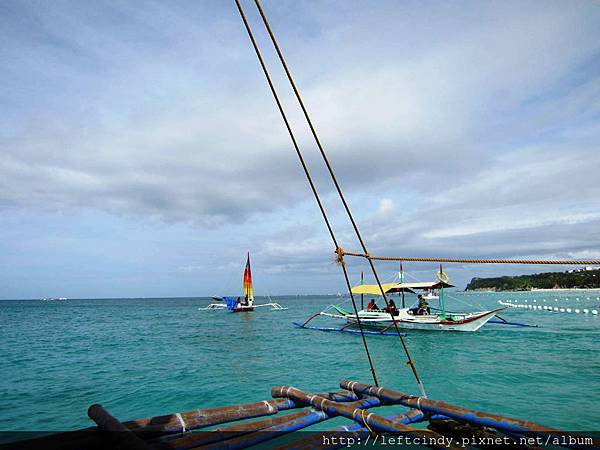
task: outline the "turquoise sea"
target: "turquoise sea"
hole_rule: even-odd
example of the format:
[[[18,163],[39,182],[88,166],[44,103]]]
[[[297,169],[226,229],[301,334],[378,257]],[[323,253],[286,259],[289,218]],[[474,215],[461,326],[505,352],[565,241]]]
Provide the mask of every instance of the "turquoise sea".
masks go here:
[[[336,390],[340,379],[347,378],[370,383],[370,374],[359,336],[296,329],[291,324],[344,299],[332,296],[287,296],[274,299],[290,309],[283,311],[258,310],[253,313],[234,314],[223,311],[198,311],[210,302],[209,298],[103,299],[46,302],[30,300],[0,302],[0,431],[27,430],[69,430],[92,425],[85,412],[91,403],[101,403],[119,419],[124,420],[193,409],[269,399],[271,386],[290,384],[308,391]],[[599,430],[600,414],[600,316],[511,309],[502,314],[506,319],[538,324],[539,329],[489,325],[474,333],[411,331],[406,339],[430,397],[477,409],[527,419],[568,430]],[[600,309],[599,291],[560,292],[524,293],[454,293],[449,306],[455,310],[494,308],[500,299],[556,304],[562,307]],[[367,337],[382,386],[410,393],[418,392],[396,337]],[[331,325],[330,320],[319,318],[314,324]]]

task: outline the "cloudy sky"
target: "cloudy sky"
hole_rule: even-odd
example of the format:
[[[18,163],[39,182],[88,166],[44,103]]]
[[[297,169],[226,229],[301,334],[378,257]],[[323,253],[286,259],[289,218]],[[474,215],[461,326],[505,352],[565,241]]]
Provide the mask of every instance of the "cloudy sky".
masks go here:
[[[333,260],[333,248],[232,1],[4,1],[0,6],[0,298],[174,296],[198,296],[238,292],[246,251],[252,252],[256,294],[338,292],[344,282]],[[263,1],[267,12],[372,254],[417,256],[575,258],[600,257],[600,3],[593,1],[482,2],[364,1]],[[246,8],[344,248],[358,249],[285,82],[252,2],[245,0]],[[453,265],[446,268],[452,280],[463,286],[473,276],[541,271],[545,268]],[[430,278],[436,266],[412,263],[405,267],[417,278]],[[396,264],[380,263],[383,279],[397,271]],[[356,280],[363,266],[352,262],[350,272]]]

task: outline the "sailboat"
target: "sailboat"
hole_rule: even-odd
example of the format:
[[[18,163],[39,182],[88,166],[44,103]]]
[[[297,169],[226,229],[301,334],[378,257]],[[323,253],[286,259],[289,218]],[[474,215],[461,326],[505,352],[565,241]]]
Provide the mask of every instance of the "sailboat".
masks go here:
[[[254,311],[254,300],[252,284],[252,278],[249,253],[248,251],[243,277],[243,293],[244,297],[241,301],[239,296],[237,299],[230,297],[224,297],[227,307],[230,311],[235,313],[240,312],[249,312]]]
[[[227,309],[228,311],[236,313],[241,312],[252,312],[256,308],[261,307],[270,306],[272,310],[285,310],[288,309],[275,302],[271,302],[258,305],[254,304],[254,300],[252,282],[252,277],[249,252],[248,251],[246,263],[243,275],[243,297],[237,297],[228,296],[220,297],[211,297],[218,301],[222,301],[225,303],[212,303],[204,308],[197,308],[200,310],[220,310]]]

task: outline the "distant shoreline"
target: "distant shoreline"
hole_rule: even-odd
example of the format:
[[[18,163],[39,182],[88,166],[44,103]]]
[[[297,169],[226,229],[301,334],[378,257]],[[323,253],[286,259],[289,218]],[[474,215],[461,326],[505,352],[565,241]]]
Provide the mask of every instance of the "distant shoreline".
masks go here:
[[[543,292],[560,291],[600,291],[600,288],[532,288],[531,291]]]
[[[568,291],[600,291],[600,288],[531,288],[533,289],[521,290],[505,290],[497,289],[499,290],[489,289],[467,289],[462,292],[488,293],[510,293],[533,292],[545,292]]]
[[[587,266],[581,269],[575,269],[564,272],[548,272],[524,275],[481,278],[475,276],[465,288],[471,291],[476,290],[511,291],[534,291],[538,292],[569,291],[579,291],[596,290],[600,289],[600,267]]]

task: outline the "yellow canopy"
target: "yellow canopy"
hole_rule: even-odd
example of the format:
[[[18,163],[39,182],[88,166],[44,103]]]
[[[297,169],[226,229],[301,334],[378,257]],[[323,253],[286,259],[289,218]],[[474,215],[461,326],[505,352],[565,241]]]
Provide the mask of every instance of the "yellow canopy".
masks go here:
[[[352,293],[359,294],[377,295],[381,295],[381,291],[379,285],[375,284],[376,285],[372,285],[362,284],[364,285],[359,285],[352,288]],[[386,283],[381,285],[385,293],[389,290],[398,285],[398,283]]]

